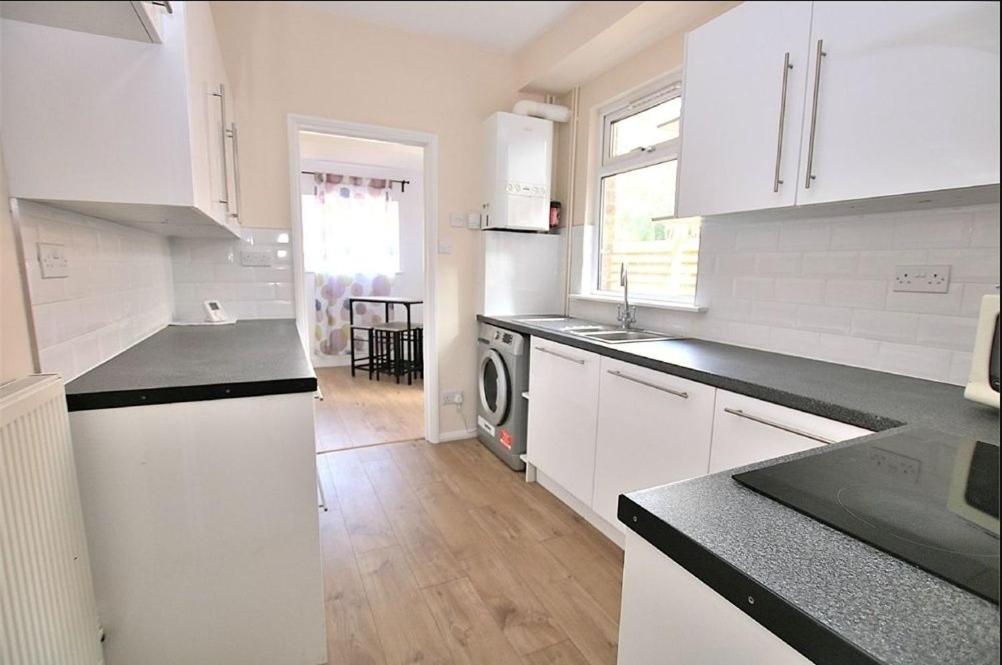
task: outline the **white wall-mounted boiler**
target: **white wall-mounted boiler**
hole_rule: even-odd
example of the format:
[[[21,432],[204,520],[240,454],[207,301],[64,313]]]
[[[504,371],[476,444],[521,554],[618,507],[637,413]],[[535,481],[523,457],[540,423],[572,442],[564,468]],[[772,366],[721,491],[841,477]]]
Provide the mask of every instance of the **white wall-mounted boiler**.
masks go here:
[[[505,112],[499,112],[490,116],[484,123],[486,160],[482,228],[533,231],[547,231],[549,227],[549,214],[551,187],[551,165],[553,142],[553,121]]]

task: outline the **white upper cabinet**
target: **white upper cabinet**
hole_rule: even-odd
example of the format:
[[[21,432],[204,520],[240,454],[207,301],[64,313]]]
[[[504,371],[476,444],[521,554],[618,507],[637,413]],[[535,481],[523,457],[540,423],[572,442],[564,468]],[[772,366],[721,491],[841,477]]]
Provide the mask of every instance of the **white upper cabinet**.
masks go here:
[[[990,2],[759,2],[742,4],[688,34],[685,57],[682,143],[678,189],[678,215],[710,215],[978,187],[999,184],[999,4]]]
[[[71,30],[143,42],[158,43],[162,41],[161,31],[164,14],[173,11],[170,2],[132,1],[91,1],[83,0],[61,1],[29,1],[7,0],[0,3],[0,13],[4,18]]]
[[[679,164],[677,209],[680,217],[717,214],[794,205],[795,200],[798,159],[808,66],[808,40],[811,18],[811,3],[790,2],[753,2],[740,5],[687,35],[684,57],[682,139]]]
[[[3,147],[11,196],[33,200],[169,235],[234,237],[240,230],[216,174],[231,152],[224,152],[222,109],[215,94],[226,83],[209,4],[174,3],[173,14],[162,17],[162,44],[149,44],[10,20],[3,21]]]
[[[999,183],[999,4],[995,2],[815,2],[810,45],[809,92],[804,130],[798,203],[808,204],[958,188]]]
[[[619,494],[704,475],[708,470],[715,388],[668,374],[607,358],[602,358],[597,433],[594,488],[592,508],[599,516],[622,531],[626,528],[617,518]]]
[[[561,344],[533,337],[531,341],[529,389],[530,394],[527,431],[527,455],[531,463],[586,505],[591,505],[595,464],[596,419],[598,410],[600,357],[596,354]]]

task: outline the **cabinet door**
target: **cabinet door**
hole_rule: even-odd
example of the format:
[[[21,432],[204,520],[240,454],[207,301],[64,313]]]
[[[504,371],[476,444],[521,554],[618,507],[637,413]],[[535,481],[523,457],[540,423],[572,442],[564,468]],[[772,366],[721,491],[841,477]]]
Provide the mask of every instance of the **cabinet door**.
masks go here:
[[[595,458],[595,440],[599,390],[599,355],[534,337],[531,341],[527,451],[530,462],[585,504],[591,504]]]
[[[636,534],[628,530],[626,540],[621,615],[617,662],[627,665],[656,663],[660,665],[712,665],[724,663],[739,663],[743,665],[812,665],[810,661],[722,595]]]
[[[719,389],[716,396],[709,470],[711,473],[822,446],[829,442],[838,442],[870,434],[868,430]]]
[[[797,204],[819,203],[999,183],[999,4],[982,2],[815,2],[810,47],[811,60]],[[811,125],[815,128],[812,154]],[[808,163],[812,178],[808,185]]]
[[[186,12],[188,85],[191,121],[190,125],[193,186],[196,206],[221,224],[228,223],[226,172],[226,117],[229,91],[225,84],[225,72],[216,37],[211,9],[205,3],[190,3]]]
[[[794,205],[797,169],[807,73],[811,2],[746,2],[689,33],[686,37],[681,154],[679,159],[678,216],[708,215]]]
[[[604,519],[624,532],[626,527],[617,520],[618,498],[620,494],[706,474],[708,469],[715,388],[608,358],[602,358],[601,365],[594,488],[592,508]]]

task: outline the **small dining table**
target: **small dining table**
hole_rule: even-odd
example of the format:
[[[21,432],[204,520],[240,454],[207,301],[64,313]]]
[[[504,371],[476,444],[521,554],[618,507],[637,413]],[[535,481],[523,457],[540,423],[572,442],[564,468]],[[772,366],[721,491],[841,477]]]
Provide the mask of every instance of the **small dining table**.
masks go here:
[[[385,308],[384,311],[384,321],[389,323],[391,308],[399,305],[404,307],[406,312],[406,325],[410,330],[412,321],[411,306],[424,304],[422,300],[413,298],[385,296],[351,296],[348,298],[349,304],[349,322],[350,326],[354,326],[354,320],[355,310],[354,306],[356,302],[364,303],[383,304]]]

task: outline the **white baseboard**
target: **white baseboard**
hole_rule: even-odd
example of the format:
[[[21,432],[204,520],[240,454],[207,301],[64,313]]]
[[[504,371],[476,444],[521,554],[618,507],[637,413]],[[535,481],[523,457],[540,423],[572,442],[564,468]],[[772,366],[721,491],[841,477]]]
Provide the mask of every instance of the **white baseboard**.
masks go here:
[[[467,439],[476,438],[477,432],[474,428],[467,430],[459,430],[448,432],[443,432],[439,434],[438,443],[454,441]]]
[[[589,507],[555,481],[537,468],[536,473],[537,482],[548,491],[568,506],[623,550],[625,544],[625,534],[596,513]]]

